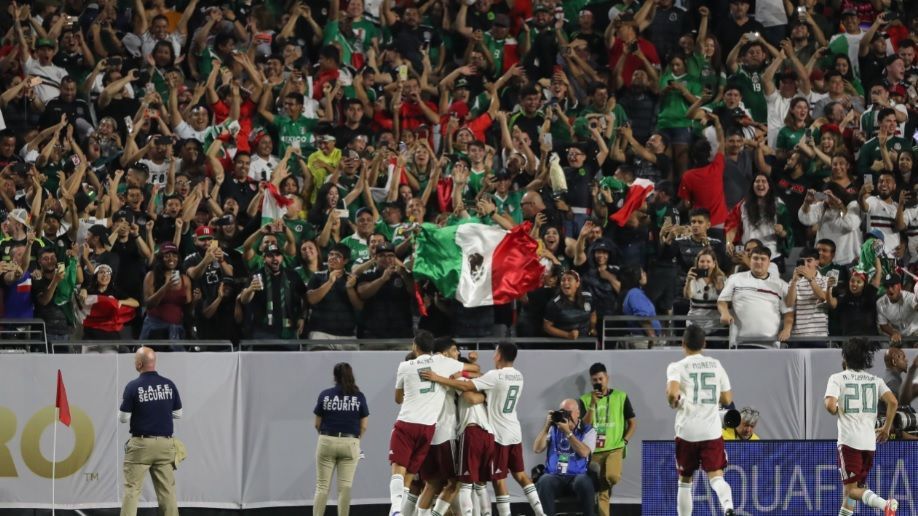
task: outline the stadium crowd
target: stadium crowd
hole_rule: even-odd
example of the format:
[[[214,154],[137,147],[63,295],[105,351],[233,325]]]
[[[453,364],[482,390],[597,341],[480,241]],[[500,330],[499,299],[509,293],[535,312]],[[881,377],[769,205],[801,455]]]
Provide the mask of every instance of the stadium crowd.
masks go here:
[[[913,0],[714,0],[708,1],[638,0],[307,0],[301,1],[39,0],[27,6],[8,1],[0,16],[1,109],[0,162],[2,317],[44,319],[49,340],[186,339],[404,338],[416,328],[462,337],[511,335],[574,338],[596,335],[604,316],[690,314],[710,333],[726,332],[770,342],[825,335],[886,335],[894,344],[918,333],[918,302],[911,290],[918,267],[918,174],[914,173],[918,98],[918,8]],[[508,229],[528,221],[546,271],[541,287],[512,304],[466,308],[411,273],[414,238],[420,223],[459,224],[468,218]],[[648,321],[634,326],[650,344],[666,328]]]

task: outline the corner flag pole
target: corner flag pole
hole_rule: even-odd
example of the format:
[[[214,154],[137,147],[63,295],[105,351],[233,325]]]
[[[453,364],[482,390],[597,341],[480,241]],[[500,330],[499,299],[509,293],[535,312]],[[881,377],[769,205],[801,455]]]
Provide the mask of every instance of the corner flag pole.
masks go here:
[[[56,508],[55,501],[56,460],[57,438],[57,430],[60,414],[60,408],[55,406],[55,419],[53,425],[53,439],[52,462],[51,483],[52,481],[51,496],[51,514],[54,516]]]

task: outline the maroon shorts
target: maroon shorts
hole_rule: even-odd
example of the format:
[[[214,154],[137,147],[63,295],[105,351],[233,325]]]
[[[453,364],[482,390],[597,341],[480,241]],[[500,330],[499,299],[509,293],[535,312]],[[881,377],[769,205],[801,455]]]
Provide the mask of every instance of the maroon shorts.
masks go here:
[[[431,445],[426,457],[420,469],[420,478],[426,482],[440,480],[444,481],[456,477],[456,472],[454,450],[455,441],[450,440],[436,445]]]
[[[435,425],[425,425],[396,421],[390,436],[389,453],[389,462],[406,468],[407,473],[417,474],[427,455],[435,429]]]
[[[838,445],[838,454],[837,458],[843,484],[864,484],[871,469],[874,455],[874,451],[868,451],[855,449],[844,445]]]
[[[494,439],[492,434],[477,426],[468,426],[460,437],[459,444],[459,461],[458,465],[459,479],[462,483],[473,483],[486,482],[490,480],[492,471],[494,450]]]
[[[506,478],[509,473],[517,473],[525,471],[521,444],[503,445],[495,443],[494,448],[493,463],[493,467],[491,475],[491,480],[501,480]]]
[[[725,469],[728,464],[723,438],[696,442],[686,441],[677,437],[675,441],[676,447],[676,466],[680,476],[691,477],[700,468],[706,472],[721,470]]]

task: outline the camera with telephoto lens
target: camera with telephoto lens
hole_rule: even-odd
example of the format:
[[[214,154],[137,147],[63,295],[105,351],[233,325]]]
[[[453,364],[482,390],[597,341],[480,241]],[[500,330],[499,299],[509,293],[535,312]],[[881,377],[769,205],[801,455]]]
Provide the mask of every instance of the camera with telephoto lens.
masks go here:
[[[909,433],[914,433],[918,432],[918,414],[913,412],[897,411],[894,417],[893,425],[892,425],[895,430]]]
[[[567,410],[561,409],[560,410],[552,411],[551,414],[551,420],[554,425],[560,423],[565,422],[571,419],[571,412]]]
[[[593,391],[601,394],[603,390],[602,388],[602,384],[600,383],[593,383],[592,385]]]
[[[741,421],[741,415],[740,411],[733,409],[721,409],[719,413],[723,428],[730,428],[735,429],[740,425]]]

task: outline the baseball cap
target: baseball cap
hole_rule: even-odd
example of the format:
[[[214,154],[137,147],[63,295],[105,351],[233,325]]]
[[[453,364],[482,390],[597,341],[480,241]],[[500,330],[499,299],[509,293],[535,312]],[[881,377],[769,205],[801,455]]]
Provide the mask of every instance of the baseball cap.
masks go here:
[[[548,5],[540,3],[536,4],[533,8],[533,13],[542,12],[551,12],[551,10]]]
[[[36,49],[38,48],[47,47],[54,48],[57,46],[53,40],[46,38],[39,38],[36,42]]]
[[[16,208],[11,211],[8,215],[8,219],[13,220],[27,226],[30,226],[29,218],[29,213],[25,209],[21,208]]]
[[[375,251],[377,255],[384,253],[395,253],[395,248],[393,244],[389,242],[382,242],[376,246]]]
[[[891,273],[884,276],[883,281],[883,286],[887,287],[903,283],[902,282],[902,278],[896,273]]]
[[[510,172],[505,169],[501,169],[494,174],[495,179],[498,181],[503,180],[507,180],[512,179],[512,174],[511,176]]]
[[[356,211],[355,215],[355,219],[361,216],[362,214],[367,213],[371,215],[373,214],[372,210],[369,208],[365,207],[361,207]]]
[[[207,239],[213,239],[213,234],[212,229],[208,226],[199,226],[195,231],[195,237],[200,240]]]
[[[867,236],[870,237],[885,241],[885,237],[881,230],[874,228],[867,232]]]
[[[276,244],[272,243],[272,244],[267,245],[264,252],[264,255],[278,254],[282,254],[280,249]]]
[[[323,134],[325,135],[320,135],[317,137],[317,141],[320,142],[335,142],[337,138],[333,135],[329,134]]]
[[[455,82],[454,89],[465,88],[469,88],[469,84],[467,79],[463,78],[460,78]]]
[[[161,256],[166,254],[173,253],[178,254],[178,248],[174,243],[170,242],[165,242],[160,245],[158,253]]]
[[[857,12],[855,9],[851,8],[846,8],[841,12],[841,16],[843,17],[848,16],[858,16]]]
[[[134,216],[131,211],[122,209],[115,213],[112,218],[113,221],[117,221],[124,220],[130,224],[134,223]]]

